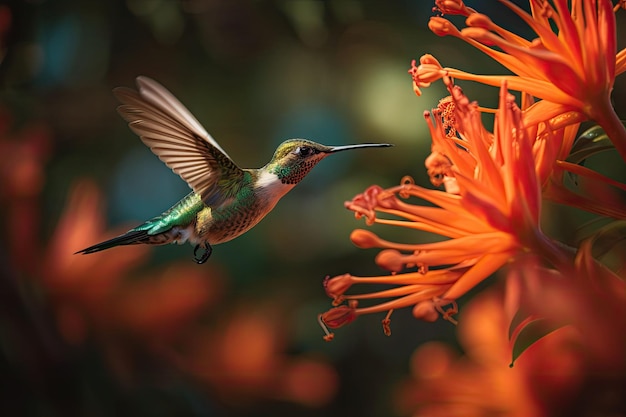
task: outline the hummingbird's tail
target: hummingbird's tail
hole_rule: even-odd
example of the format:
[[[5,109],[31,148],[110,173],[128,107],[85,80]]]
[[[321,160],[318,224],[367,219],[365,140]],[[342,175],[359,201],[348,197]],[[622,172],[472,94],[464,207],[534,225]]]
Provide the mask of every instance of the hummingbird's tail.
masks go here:
[[[182,243],[188,240],[193,231],[189,229],[191,219],[204,205],[199,196],[192,192],[177,204],[162,214],[151,219],[119,236],[113,238],[99,243],[76,252],[75,254],[89,254],[112,248],[118,246],[138,244],[161,245],[171,243]],[[191,210],[191,214],[187,213]]]
[[[139,230],[133,229],[124,234],[102,242],[76,252],[74,254],[89,254],[109,249],[116,246],[137,244],[146,242],[149,237],[148,230]]]

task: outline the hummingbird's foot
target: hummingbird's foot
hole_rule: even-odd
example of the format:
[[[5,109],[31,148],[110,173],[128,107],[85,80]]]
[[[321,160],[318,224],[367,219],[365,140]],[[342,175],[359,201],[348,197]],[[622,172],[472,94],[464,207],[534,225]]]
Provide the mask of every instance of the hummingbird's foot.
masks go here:
[[[202,264],[206,262],[209,258],[212,252],[212,248],[208,242],[204,248],[204,252],[198,257],[197,253],[198,251],[202,246],[199,244],[196,245],[194,249],[194,261],[198,264]]]

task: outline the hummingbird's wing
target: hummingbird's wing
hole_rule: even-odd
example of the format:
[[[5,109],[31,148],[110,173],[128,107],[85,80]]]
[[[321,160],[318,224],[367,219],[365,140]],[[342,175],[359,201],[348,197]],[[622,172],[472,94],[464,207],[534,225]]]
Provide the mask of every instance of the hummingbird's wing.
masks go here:
[[[122,87],[114,89],[114,94],[122,104],[117,108],[120,115],[129,122],[129,126],[141,139],[161,160],[184,180],[202,199],[208,206],[217,206],[232,197],[236,190],[233,184],[239,184],[244,173],[208,133],[186,107],[158,82],[143,76],[137,78],[138,91]]]

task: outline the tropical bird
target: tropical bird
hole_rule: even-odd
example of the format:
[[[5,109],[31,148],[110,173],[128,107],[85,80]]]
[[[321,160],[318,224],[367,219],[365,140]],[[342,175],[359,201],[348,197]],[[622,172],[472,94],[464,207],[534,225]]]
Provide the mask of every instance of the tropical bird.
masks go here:
[[[146,146],[189,185],[192,191],[168,210],[121,235],[81,250],[75,253],[89,254],[122,245],[141,244],[158,245],[172,243],[182,244],[187,241],[194,245],[194,260],[199,264],[206,262],[212,252],[212,246],[236,238],[250,229],[271,211],[279,200],[296,185],[323,159],[329,155],[346,150],[371,147],[387,147],[392,145],[384,143],[372,143],[338,146],[326,146],[306,139],[290,139],[279,145],[269,163],[259,169],[243,169],[237,166],[222,148],[209,134],[185,106],[160,84],[144,75],[136,79],[138,91],[122,87],[114,89],[114,94],[121,103],[117,110]]]

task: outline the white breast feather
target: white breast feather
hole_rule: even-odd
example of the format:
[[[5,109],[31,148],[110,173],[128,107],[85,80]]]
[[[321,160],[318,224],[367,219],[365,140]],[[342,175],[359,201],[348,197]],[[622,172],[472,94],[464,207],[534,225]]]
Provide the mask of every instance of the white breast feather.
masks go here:
[[[275,173],[262,172],[257,179],[256,183],[256,187],[259,193],[263,195],[267,200],[267,201],[275,203],[292,188],[295,186],[292,184],[283,184]]]

